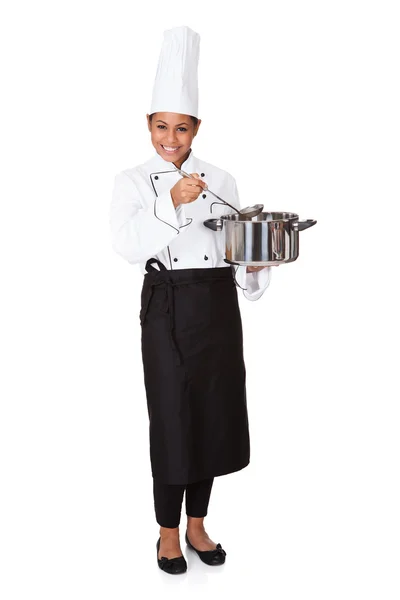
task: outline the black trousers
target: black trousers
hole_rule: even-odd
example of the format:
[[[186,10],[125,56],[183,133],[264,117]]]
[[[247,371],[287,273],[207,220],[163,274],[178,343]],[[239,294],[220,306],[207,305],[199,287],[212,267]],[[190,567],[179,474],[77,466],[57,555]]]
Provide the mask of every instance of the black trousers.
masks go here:
[[[154,503],[157,523],[161,526],[168,528],[175,528],[179,526],[184,492],[186,491],[186,515],[193,517],[206,517],[212,487],[214,478],[204,480],[185,485],[168,484],[160,483],[154,477],[153,482]]]

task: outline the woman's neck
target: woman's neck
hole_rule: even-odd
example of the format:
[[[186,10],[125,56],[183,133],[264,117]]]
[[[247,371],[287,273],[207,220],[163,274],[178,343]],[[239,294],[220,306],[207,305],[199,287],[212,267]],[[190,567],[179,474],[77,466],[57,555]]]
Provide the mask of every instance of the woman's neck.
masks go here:
[[[181,168],[183,163],[186,161],[189,156],[191,152],[191,147],[189,150],[182,158],[175,162],[173,164],[179,169]]]

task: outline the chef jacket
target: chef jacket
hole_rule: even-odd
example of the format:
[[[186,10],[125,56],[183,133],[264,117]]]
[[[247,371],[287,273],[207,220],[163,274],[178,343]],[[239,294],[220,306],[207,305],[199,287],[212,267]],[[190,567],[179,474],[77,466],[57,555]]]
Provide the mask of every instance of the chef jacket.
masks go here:
[[[214,231],[203,225],[205,219],[214,218],[235,212],[228,206],[220,202],[205,189],[195,201],[174,207],[170,191],[181,177],[171,162],[166,161],[157,153],[150,160],[136,167],[124,170],[115,176],[110,213],[111,242],[114,250],[131,264],[139,263],[142,274],[146,274],[145,265],[147,260],[152,257],[157,258],[170,270],[181,269],[227,267],[225,260],[225,231]],[[197,173],[213,192],[239,209],[242,208],[239,198],[235,179],[227,172],[195,157],[192,151],[181,167],[186,173]],[[259,271],[247,273],[246,266],[232,265],[236,285],[242,289],[245,297],[250,300],[258,300],[270,283],[271,267],[267,267]]]

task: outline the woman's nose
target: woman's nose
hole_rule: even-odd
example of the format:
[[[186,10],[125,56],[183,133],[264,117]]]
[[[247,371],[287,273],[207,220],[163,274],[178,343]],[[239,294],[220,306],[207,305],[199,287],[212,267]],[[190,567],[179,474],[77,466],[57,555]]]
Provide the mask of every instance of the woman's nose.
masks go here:
[[[166,138],[167,142],[171,145],[177,141],[175,132],[168,132]]]

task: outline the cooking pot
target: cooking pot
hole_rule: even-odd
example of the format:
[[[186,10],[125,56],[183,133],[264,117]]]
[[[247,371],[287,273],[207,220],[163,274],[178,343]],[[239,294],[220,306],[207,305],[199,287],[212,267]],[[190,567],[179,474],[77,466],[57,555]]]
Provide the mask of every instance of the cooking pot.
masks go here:
[[[253,266],[269,266],[292,262],[298,258],[299,252],[299,232],[315,225],[318,221],[311,219],[300,221],[297,213],[283,212],[262,212],[251,219],[243,219],[239,213],[233,213],[204,221],[206,227],[218,232],[223,230],[225,235],[225,247],[226,255],[225,262],[231,264]]]

